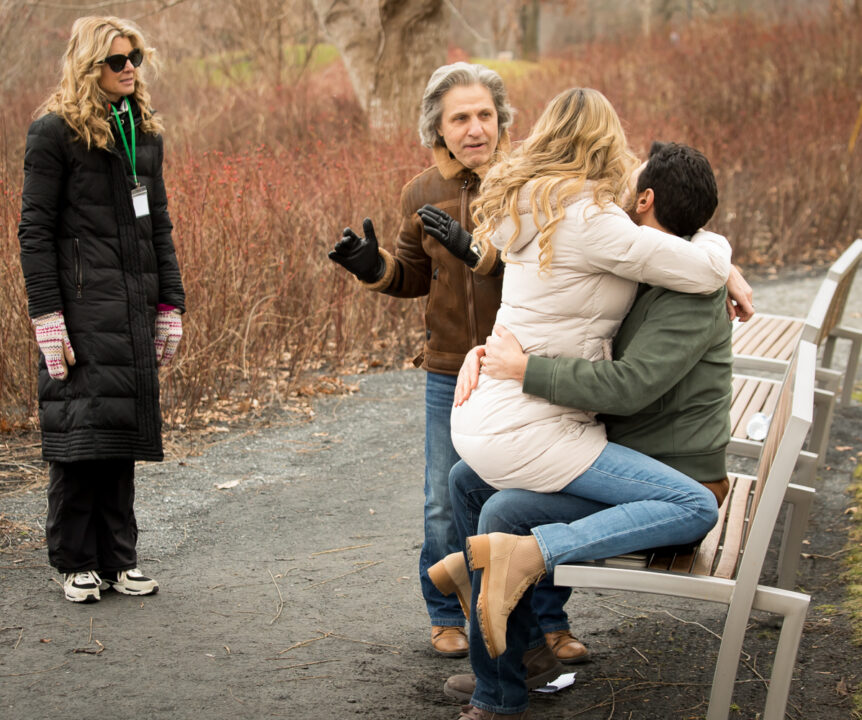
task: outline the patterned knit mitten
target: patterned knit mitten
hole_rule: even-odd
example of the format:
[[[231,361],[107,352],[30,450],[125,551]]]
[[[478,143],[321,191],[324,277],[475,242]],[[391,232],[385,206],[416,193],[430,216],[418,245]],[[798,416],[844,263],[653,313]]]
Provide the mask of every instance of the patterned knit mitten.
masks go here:
[[[75,364],[75,355],[69,337],[62,312],[56,311],[32,319],[37,342],[45,358],[48,371],[51,379],[62,380],[67,379],[68,367]]]
[[[155,328],[155,345],[156,357],[159,367],[168,367],[174,356],[182,336],[182,316],[179,309],[168,305],[160,304],[157,313]]]

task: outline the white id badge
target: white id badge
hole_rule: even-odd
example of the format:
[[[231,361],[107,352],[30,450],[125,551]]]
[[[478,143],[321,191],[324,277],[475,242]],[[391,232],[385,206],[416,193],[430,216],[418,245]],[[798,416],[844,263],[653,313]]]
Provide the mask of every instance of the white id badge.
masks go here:
[[[149,215],[149,210],[146,186],[137,186],[132,190],[131,195],[136,218],[144,217]]]

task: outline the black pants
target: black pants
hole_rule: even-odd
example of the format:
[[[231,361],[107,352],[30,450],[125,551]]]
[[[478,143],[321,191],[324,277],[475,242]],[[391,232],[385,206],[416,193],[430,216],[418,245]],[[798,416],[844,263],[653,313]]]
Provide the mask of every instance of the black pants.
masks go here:
[[[132,569],[137,566],[136,545],[138,530],[133,507],[134,499],[134,460],[93,460],[69,463],[51,462],[49,466],[48,507],[46,526],[46,537],[50,564],[62,573],[96,570],[106,572]]]

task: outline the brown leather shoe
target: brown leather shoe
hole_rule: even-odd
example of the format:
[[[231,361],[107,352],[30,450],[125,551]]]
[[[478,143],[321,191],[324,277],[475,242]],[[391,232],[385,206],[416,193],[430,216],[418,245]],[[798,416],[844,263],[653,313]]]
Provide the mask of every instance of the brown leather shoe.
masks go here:
[[[546,644],[524,652],[523,661],[526,672],[525,683],[528,690],[539,688],[554,680],[567,671],[559,662]],[[446,696],[461,702],[469,703],[475,689],[476,681],[475,675],[470,673],[450,676],[444,684],[443,692]]]
[[[445,596],[455,593],[466,619],[470,619],[470,605],[472,588],[466,561],[462,552],[449,554],[435,564],[428,568],[428,576],[437,589]]]
[[[459,626],[432,626],[431,633],[431,643],[434,650],[439,654],[446,657],[459,658],[467,656],[469,649],[469,645],[466,633],[464,628]]]
[[[475,707],[471,705],[467,705],[462,707],[457,720],[526,720],[529,716],[528,711],[511,714],[492,712]]]
[[[589,659],[589,651],[587,647],[573,636],[569,630],[560,630],[544,634],[547,644],[559,662],[568,665],[582,663]]]
[[[497,658],[506,648],[506,633],[508,617],[528,588],[544,576],[546,572],[544,560],[537,541],[532,535],[522,536],[496,532],[467,538],[467,549],[470,565],[473,570],[482,569],[481,583],[476,609],[482,635],[491,658]]]

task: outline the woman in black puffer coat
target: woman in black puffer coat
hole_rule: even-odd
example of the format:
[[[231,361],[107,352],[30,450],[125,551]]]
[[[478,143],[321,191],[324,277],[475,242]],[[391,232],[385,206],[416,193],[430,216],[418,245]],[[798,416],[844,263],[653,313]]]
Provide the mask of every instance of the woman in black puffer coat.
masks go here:
[[[160,122],[153,115],[139,65],[154,58],[139,30],[128,22],[111,17],[89,17],[76,20],[65,55],[61,83],[40,110],[28,133],[19,239],[31,317],[42,354],[38,386],[43,458],[49,462],[48,514],[46,530],[50,563],[63,574],[67,600],[93,602],[107,586],[130,596],[157,592],[158,584],[138,571],[136,552],[137,527],[134,512],[134,461],[162,459],[158,367],[171,361],[181,336],[185,298],[173,243],[162,174],[163,149]]]

